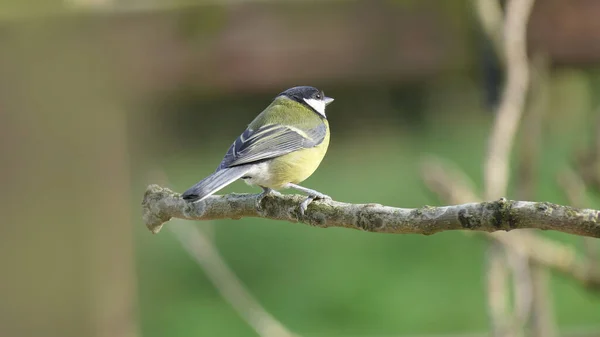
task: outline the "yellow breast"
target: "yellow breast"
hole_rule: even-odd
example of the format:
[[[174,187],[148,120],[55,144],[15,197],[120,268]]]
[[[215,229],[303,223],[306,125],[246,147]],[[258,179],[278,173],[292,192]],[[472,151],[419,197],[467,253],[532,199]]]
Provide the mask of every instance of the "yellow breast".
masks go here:
[[[298,184],[312,175],[317,169],[324,157],[327,151],[330,139],[329,128],[328,122],[325,119],[324,122],[328,129],[325,137],[321,143],[313,148],[305,149],[293,152],[274,159],[270,166],[270,173],[271,177],[270,186],[264,186],[270,188],[277,189],[282,188],[285,184],[290,183]]]

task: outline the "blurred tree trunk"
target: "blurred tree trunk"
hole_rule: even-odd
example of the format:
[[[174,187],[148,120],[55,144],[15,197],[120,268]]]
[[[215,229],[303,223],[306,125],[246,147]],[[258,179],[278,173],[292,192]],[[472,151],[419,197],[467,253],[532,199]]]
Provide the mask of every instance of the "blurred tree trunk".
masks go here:
[[[0,257],[2,278],[0,290],[0,336],[69,336],[128,337],[137,335],[131,217],[129,169],[125,118],[109,64],[110,56],[106,46],[81,36],[75,27],[51,25],[45,20],[32,20],[4,26],[0,33],[0,122],[0,182],[2,189],[0,197]]]

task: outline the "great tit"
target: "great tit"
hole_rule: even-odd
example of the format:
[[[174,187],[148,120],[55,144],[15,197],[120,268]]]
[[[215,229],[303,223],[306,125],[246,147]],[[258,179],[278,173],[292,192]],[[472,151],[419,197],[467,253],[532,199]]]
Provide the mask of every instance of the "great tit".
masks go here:
[[[257,201],[279,189],[292,188],[309,195],[300,205],[300,212],[303,214],[311,202],[316,199],[330,199],[330,197],[317,191],[297,185],[311,176],[320,164],[326,153],[330,138],[329,126],[325,112],[326,106],[335,100],[325,96],[323,91],[310,86],[298,86],[286,90],[276,96],[270,105],[257,116],[231,146],[215,172],[190,188],[182,194],[182,198],[190,202],[201,201],[240,178],[248,184],[261,187],[263,191]]]

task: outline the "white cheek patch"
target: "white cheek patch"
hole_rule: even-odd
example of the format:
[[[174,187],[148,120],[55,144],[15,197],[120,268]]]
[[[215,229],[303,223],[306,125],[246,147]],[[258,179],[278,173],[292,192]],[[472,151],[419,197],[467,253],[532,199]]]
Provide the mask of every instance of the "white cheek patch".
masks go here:
[[[316,111],[324,117],[326,117],[325,113],[325,109],[326,105],[325,101],[321,100],[314,99],[310,98],[312,99],[304,99],[304,101],[308,104]]]

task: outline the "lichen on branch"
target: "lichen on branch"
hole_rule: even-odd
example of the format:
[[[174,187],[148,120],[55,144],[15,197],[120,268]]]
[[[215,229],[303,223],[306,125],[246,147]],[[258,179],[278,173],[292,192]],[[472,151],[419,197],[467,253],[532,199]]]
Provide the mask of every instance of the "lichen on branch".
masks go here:
[[[216,195],[192,204],[180,198],[180,194],[156,185],[150,185],[146,190],[142,204],[144,223],[154,233],[158,233],[164,223],[173,218],[195,220],[240,219],[246,217],[251,217],[302,223],[317,227],[343,227],[372,232],[404,234],[421,234],[428,235],[450,230],[469,230],[490,232],[529,228],[533,229],[552,230],[588,237],[600,237],[599,210],[581,209],[544,202],[513,201],[502,198],[495,201],[436,207],[426,206],[419,208],[398,208],[374,204],[350,204],[331,200],[313,201],[304,215],[300,215],[299,206],[306,196],[294,195],[270,195],[258,200],[259,194],[238,194]]]

